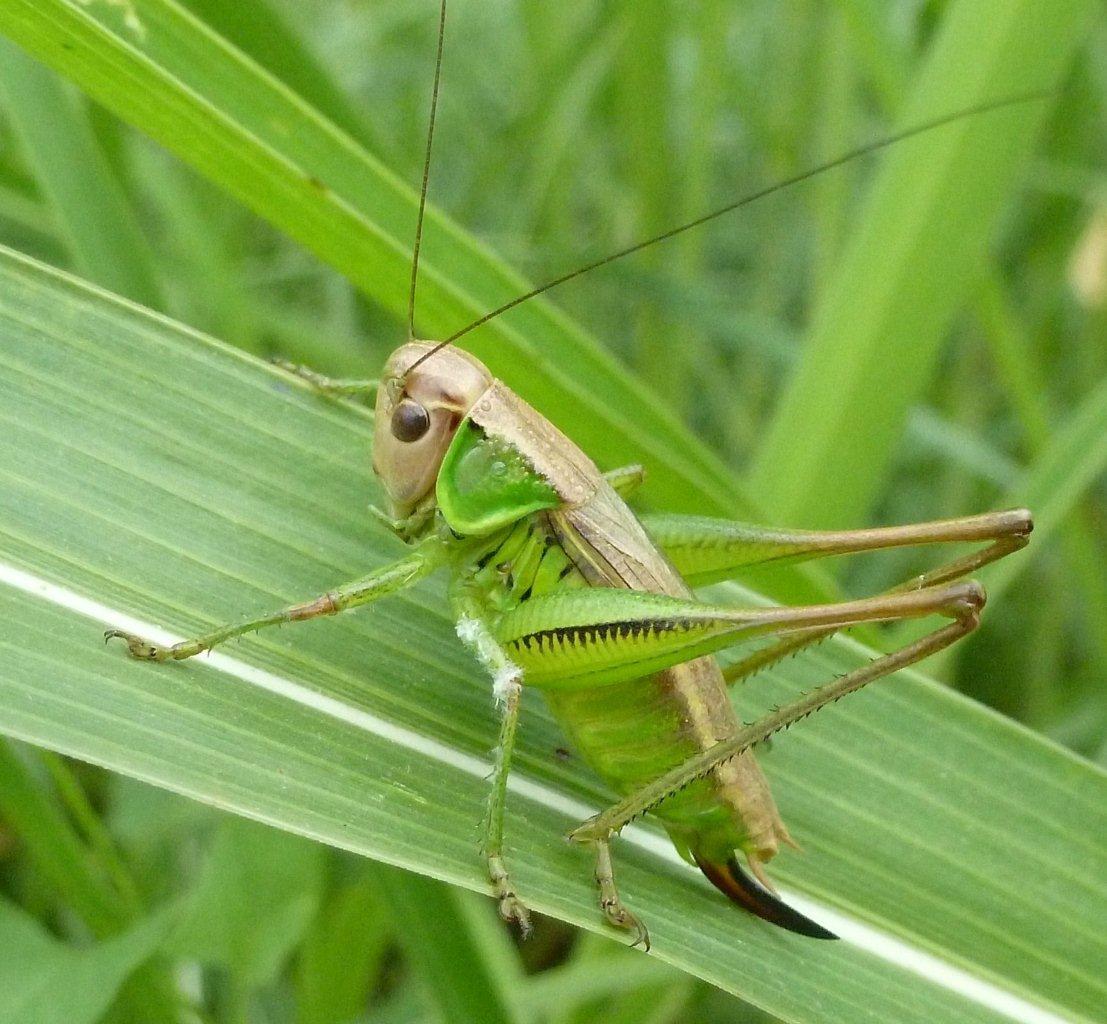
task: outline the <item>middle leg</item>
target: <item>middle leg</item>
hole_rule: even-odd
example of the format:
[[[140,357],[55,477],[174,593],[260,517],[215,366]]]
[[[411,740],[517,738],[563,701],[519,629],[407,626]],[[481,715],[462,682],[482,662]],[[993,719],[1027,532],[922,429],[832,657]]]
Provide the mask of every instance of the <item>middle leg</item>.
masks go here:
[[[462,641],[493,676],[493,692],[501,717],[499,738],[482,835],[482,848],[501,919],[517,925],[524,938],[529,935],[531,928],[529,912],[514,890],[504,859],[504,827],[507,787],[515,745],[522,690],[522,672],[509,658],[483,622],[479,606],[463,597],[455,599],[455,609],[458,613],[457,634]]]

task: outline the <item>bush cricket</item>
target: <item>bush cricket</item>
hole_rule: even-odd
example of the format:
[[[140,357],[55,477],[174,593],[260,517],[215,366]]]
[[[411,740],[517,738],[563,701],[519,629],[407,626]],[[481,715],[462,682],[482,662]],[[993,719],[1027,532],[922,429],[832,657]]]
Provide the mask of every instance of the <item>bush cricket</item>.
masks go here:
[[[449,595],[459,638],[489,672],[502,722],[482,842],[490,880],[502,917],[528,932],[530,915],[513,886],[503,853],[505,801],[524,684],[539,689],[580,755],[622,798],[571,832],[572,841],[592,848],[603,916],[648,949],[648,930],[618,897],[610,842],[629,821],[648,813],[665,828],[678,850],[729,898],[767,921],[812,938],[836,937],[777,897],[763,867],[783,845],[794,845],[751,748],[813,711],[954,643],[976,628],[986,595],[971,573],[1027,545],[1032,516],[1021,509],[897,527],[823,532],[775,529],[691,515],[636,516],[626,502],[644,476],[634,465],[604,474],[574,443],[455,343],[471,330],[541,292],[841,163],[945,123],[1033,97],[1017,97],[953,114],[882,140],[553,280],[503,305],[439,342],[416,340],[415,319],[419,258],[445,35],[446,1],[442,0],[423,178],[411,268],[407,341],[390,355],[379,381],[334,381],[300,367],[288,367],[327,395],[375,395],[373,466],[387,495],[389,509],[378,514],[411,548],[406,557],[313,599],[167,647],[112,629],[135,657],[157,661],[185,659],[265,626],[329,615],[370,603],[444,568],[450,575]],[[977,549],[874,597],[801,607],[736,608],[699,601],[692,588],[738,575],[753,567],[904,546],[957,542],[978,544]],[[737,716],[727,689],[762,668],[852,625],[933,616],[947,620],[924,636],[817,688],[747,726]],[[722,670],[713,654],[759,637],[771,643]]]

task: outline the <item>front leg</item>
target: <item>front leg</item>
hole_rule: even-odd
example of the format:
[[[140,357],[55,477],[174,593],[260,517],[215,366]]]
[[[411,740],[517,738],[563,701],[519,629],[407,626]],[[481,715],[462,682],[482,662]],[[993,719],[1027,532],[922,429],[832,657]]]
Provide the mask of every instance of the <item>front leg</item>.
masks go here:
[[[144,638],[116,629],[105,632],[105,641],[115,638],[124,640],[131,655],[139,659],[156,661],[183,660],[213,648],[229,639],[275,625],[329,615],[370,602],[406,587],[430,573],[444,561],[444,548],[436,541],[429,541],[419,546],[407,557],[384,566],[362,579],[341,586],[318,597],[242,622],[225,625],[209,632],[167,647],[154,644]]]
[[[318,393],[337,398],[363,398],[371,402],[375,399],[379,386],[379,380],[361,379],[337,379],[319,373],[305,366],[275,357],[271,362],[278,367],[308,383]]]
[[[500,731],[489,799],[483,829],[482,846],[500,915],[507,922],[517,924],[524,938],[531,932],[529,912],[515,892],[503,858],[504,825],[507,785],[515,744],[522,689],[522,672],[507,656],[483,621],[480,607],[465,598],[457,598],[454,603],[458,612],[457,635],[492,675],[494,697],[501,716]]]
[[[412,514],[404,518],[394,518],[378,506],[371,503],[368,507],[370,513],[378,522],[399,539],[407,543],[411,543],[420,536],[426,533],[435,516],[435,509],[433,504],[427,505],[420,509],[416,509]]]

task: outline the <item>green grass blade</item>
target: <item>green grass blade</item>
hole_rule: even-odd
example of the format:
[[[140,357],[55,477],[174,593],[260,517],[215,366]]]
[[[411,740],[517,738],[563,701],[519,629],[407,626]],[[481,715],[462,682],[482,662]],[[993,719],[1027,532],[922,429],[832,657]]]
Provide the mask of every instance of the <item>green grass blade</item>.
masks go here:
[[[1034,509],[1037,535],[1042,540],[1067,524],[1086,490],[1107,472],[1107,381],[1103,381],[1084,397],[1052,433],[1049,442],[1010,491],[1009,498]],[[989,591],[999,594],[1018,576],[1019,567],[1012,563],[997,565],[989,575]]]
[[[314,594],[396,556],[400,547],[362,511],[375,492],[368,467],[371,416],[314,397],[262,364],[13,255],[0,256],[0,616],[0,730],[310,837],[480,891],[486,888],[472,838],[486,799],[487,754],[496,726],[487,683],[459,650],[437,580],[359,614],[243,640],[227,653],[180,665],[142,665],[99,643],[101,629],[130,615],[182,632]],[[1107,913],[1107,775],[978,706],[908,673],[789,734],[764,758],[784,812],[808,854],[781,858],[777,877],[1015,997],[1079,1020],[1095,1020],[1107,996],[1101,968],[1107,950],[1101,924]],[[664,852],[651,833],[632,829],[617,846],[623,896],[650,924],[656,956],[794,1022],[858,1019],[993,1021],[997,1013],[963,997],[932,966],[909,972],[879,940],[859,930],[857,943],[811,943],[771,930],[728,905]],[[508,851],[519,889],[535,909],[601,932],[587,855],[565,844],[560,835],[610,796],[581,766],[554,756],[564,741],[537,703],[528,702],[509,814]],[[742,695],[745,716],[860,662],[866,654],[838,640],[757,679]]]
[[[354,1020],[369,1001],[392,941],[392,928],[374,879],[375,865],[365,865],[354,880],[338,887],[321,909],[310,929],[299,955],[296,972],[297,1024],[327,1024]]]
[[[1092,482],[1107,469],[1107,452],[1096,444],[1107,428],[1106,422],[1097,433],[1097,419],[1107,415],[1107,399],[1101,386],[1087,395],[1055,434],[1051,423],[1056,419],[1050,407],[1048,374],[1038,364],[1038,355],[1000,280],[994,275],[984,283],[976,312],[1013,411],[1017,416],[1032,461],[1016,486],[1007,487],[1008,497],[1036,509],[1039,538],[1062,526],[1061,544],[1071,577],[1065,584],[1079,591],[1077,607],[1087,622],[1096,651],[1100,675],[1107,669],[1107,583],[1099,570],[1094,519],[1084,497]],[[1007,566],[991,581],[993,594],[1010,585],[1016,577]],[[1084,428],[1072,429],[1083,420],[1090,420]],[[1101,411],[1099,418],[1093,410],[1098,406]]]
[[[526,982],[526,997],[528,1004],[555,1007],[558,1011],[557,1023],[580,1020],[582,1008],[591,1003],[598,1004],[608,1012],[612,1004],[620,1005],[637,991],[644,989],[655,994],[657,990],[676,989],[684,979],[670,968],[650,958],[637,957],[593,940],[582,939],[574,950],[572,959],[566,964],[551,969]]]
[[[968,296],[1002,211],[1026,166],[1050,103],[1037,102],[962,121],[898,146],[888,154],[861,218],[815,313],[804,357],[786,390],[752,472],[750,488],[775,521],[810,527],[838,527],[863,521],[885,478],[908,412],[933,377],[951,322]],[[899,119],[903,126],[1032,89],[1056,89],[1097,7],[1091,0],[959,0],[948,6],[927,62]]]
[[[457,1021],[480,1021],[489,1024],[515,1024],[521,1019],[499,982],[493,966],[494,959],[481,945],[478,934],[471,928],[455,895],[441,882],[387,865],[379,865],[374,874],[393,919],[397,936],[413,970],[420,978],[422,989],[438,1020],[445,1024]]]
[[[372,146],[373,138],[362,117],[323,64],[285,22],[277,6],[267,0],[237,0],[232,5],[220,0],[184,0],[184,5],[214,30],[279,79],[347,134],[367,146]]]
[[[154,922],[158,915],[144,917],[133,879],[121,862],[115,849],[103,842],[102,825],[75,806],[87,799],[58,756],[46,751],[31,752],[30,759],[9,742],[0,739],[0,820],[17,838],[38,880],[59,904],[52,908],[63,920],[73,914],[90,936],[109,941],[97,952],[89,954],[92,970],[102,972],[100,991],[95,990],[81,968],[72,966],[85,955],[39,949],[40,964],[25,972],[25,987],[15,986],[10,998],[20,1003],[22,1016],[10,1011],[4,979],[0,976],[0,1021],[24,1024],[37,1013],[48,1014],[48,1007],[62,1007],[61,1012],[78,1012],[75,1002],[89,1009],[115,997],[116,988],[125,983],[118,1002],[121,1020],[157,1024],[178,1019],[180,998],[169,972],[156,963],[130,978],[131,973],[154,949],[141,938],[135,946],[134,935],[160,936],[165,929]],[[61,999],[47,985],[39,998],[34,995],[44,970],[48,976],[54,960],[69,962],[77,978]],[[83,825],[90,824],[88,839],[79,835],[45,782],[31,771],[31,760],[36,754],[43,759],[71,814]],[[13,922],[0,923],[0,933]]]
[[[49,213],[41,200],[28,194],[22,189],[17,189],[3,183],[0,187],[0,217],[16,229],[40,236],[47,236],[53,234],[54,226]]]
[[[205,965],[221,965],[229,971],[235,998],[243,1002],[248,993],[272,981],[302,937],[319,906],[324,852],[319,846],[251,822],[229,819],[222,821],[179,922],[163,951]]]
[[[84,276],[121,295],[155,308],[160,307],[159,288],[148,245],[143,237],[123,189],[100,148],[87,117],[83,99],[75,95],[54,74],[6,40],[0,41],[0,94],[37,181],[52,208],[55,221],[72,254],[75,267]]]
[[[5,1024],[97,1024],[128,977],[153,955],[170,919],[165,913],[147,919],[127,933],[85,949],[72,948],[56,940],[39,923],[5,900],[0,900],[0,947],[5,953],[0,959],[0,1023]]]
[[[0,817],[8,828],[17,835],[31,862],[43,878],[76,913],[94,935],[102,937],[119,932],[132,917],[132,908],[121,906],[119,896],[96,869],[93,859],[71,825],[45,791],[40,780],[35,779],[13,745],[0,740]]]

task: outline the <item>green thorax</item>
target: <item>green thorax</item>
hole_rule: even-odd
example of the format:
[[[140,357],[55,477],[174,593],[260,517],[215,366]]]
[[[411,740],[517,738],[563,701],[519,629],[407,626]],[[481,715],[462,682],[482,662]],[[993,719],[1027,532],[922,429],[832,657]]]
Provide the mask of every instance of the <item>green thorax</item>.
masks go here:
[[[539,597],[559,589],[583,587],[589,585],[557,541],[544,516],[535,513],[488,537],[486,543],[471,550],[470,564],[462,570],[492,616],[504,612],[534,597]]]
[[[485,431],[467,418],[460,426],[443,460],[436,486],[437,503],[445,520],[455,533],[465,536],[485,536],[538,511],[556,507],[561,501],[554,488],[513,445]]]

